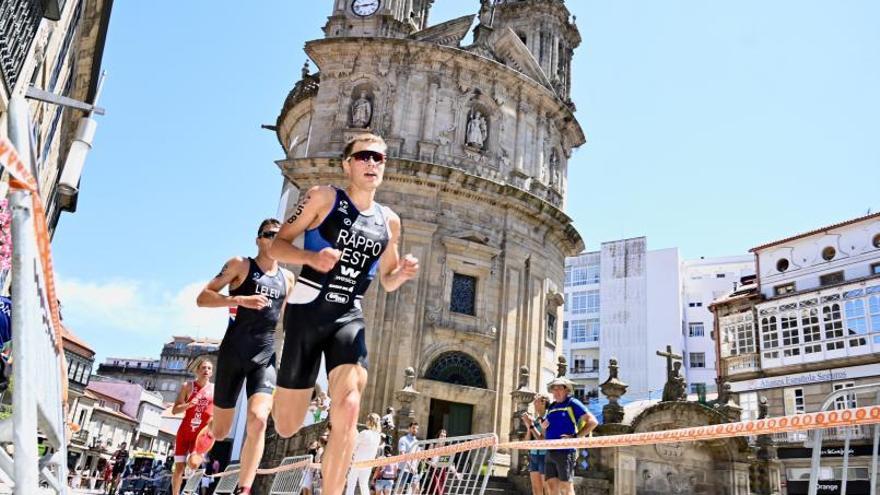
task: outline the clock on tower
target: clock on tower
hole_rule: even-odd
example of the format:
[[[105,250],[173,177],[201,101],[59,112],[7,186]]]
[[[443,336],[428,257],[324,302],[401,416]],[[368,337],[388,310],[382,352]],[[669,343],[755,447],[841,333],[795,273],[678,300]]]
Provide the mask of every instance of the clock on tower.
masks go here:
[[[380,0],[352,0],[351,7],[352,12],[357,15],[363,17],[367,17],[374,14],[380,8]]]

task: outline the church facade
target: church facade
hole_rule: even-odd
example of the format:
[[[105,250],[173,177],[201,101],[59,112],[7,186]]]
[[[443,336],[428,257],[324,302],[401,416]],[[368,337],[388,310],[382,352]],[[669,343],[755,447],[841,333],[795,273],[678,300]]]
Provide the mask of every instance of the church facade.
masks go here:
[[[586,142],[570,99],[572,53],[580,42],[579,32],[562,0],[474,1],[477,13],[431,26],[427,22],[432,0],[335,0],[321,39],[308,42],[304,48],[318,70],[310,74],[307,66],[285,101],[277,122],[277,136],[286,156],[277,163],[285,177],[281,201],[289,215],[301,192],[316,184],[342,184],[340,160],[344,142],[358,133],[371,132],[384,136],[389,146],[385,177],[376,200],[396,210],[403,222],[401,253],[412,253],[421,260],[421,275],[394,293],[386,293],[374,283],[363,303],[367,321],[370,375],[362,402],[361,416],[398,405],[394,394],[404,386],[404,368],[413,367],[418,395],[411,406],[424,434],[433,437],[442,426],[452,435],[494,431],[507,438],[515,408],[510,394],[519,386],[519,368],[528,367],[528,388],[541,391],[556,373],[557,356],[561,353],[564,259],[583,250],[583,242],[564,211],[567,169],[572,150]],[[476,19],[472,42],[463,43]]]

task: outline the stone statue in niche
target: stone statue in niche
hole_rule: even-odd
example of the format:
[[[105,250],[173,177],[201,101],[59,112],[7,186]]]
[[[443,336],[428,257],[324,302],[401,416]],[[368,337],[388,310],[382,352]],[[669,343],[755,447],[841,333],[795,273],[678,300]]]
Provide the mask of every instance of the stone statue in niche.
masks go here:
[[[469,116],[466,131],[466,144],[480,149],[484,148],[485,143],[488,137],[488,132],[486,120],[482,113],[475,109]]]
[[[553,149],[550,156],[549,163],[549,186],[555,188],[559,187],[560,183],[560,162],[557,150]]]
[[[359,98],[352,103],[351,111],[352,119],[352,127],[367,128],[370,123],[372,115],[372,103],[367,99],[365,91],[361,91]]]

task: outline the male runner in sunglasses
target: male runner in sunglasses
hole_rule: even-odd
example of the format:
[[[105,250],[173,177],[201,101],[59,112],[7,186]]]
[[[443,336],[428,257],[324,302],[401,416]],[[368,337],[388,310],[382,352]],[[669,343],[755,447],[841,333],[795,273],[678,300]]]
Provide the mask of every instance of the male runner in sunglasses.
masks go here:
[[[241,471],[237,493],[249,493],[264,449],[264,436],[267,420],[272,407],[272,397],[276,380],[274,343],[276,326],[282,314],[284,303],[294,284],[293,275],[269,256],[268,251],[281,223],[275,219],[266,219],[259,226],[256,242],[259,254],[254,258],[235,257],[229,260],[198,296],[197,303],[200,307],[230,307],[230,321],[219,350],[214,391],[214,414],[209,427],[203,428],[197,439],[189,463],[191,467],[200,465],[203,455],[209,451],[215,438],[225,438],[231,429],[235,414],[236,401],[244,381],[247,398],[247,434],[241,454]],[[220,293],[225,286],[229,287],[228,296]]]
[[[290,437],[302,426],[323,355],[325,359],[332,405],[330,409],[331,432],[322,465],[324,495],[342,495],[357,433],[356,426],[362,392],[367,380],[367,351],[361,299],[376,274],[386,291],[393,291],[418,274],[418,260],[409,255],[401,259],[398,249],[401,227],[400,218],[392,211],[374,201],[376,191],[383,179],[387,146],[380,136],[365,134],[351,140],[344,148],[342,166],[349,185],[344,189],[327,186],[315,186],[306,192],[294,213],[282,227],[269,252],[278,262],[302,265],[302,270],[288,302],[284,321],[285,337],[273,412],[276,431],[283,437]],[[303,249],[293,246],[293,240],[305,234]]]

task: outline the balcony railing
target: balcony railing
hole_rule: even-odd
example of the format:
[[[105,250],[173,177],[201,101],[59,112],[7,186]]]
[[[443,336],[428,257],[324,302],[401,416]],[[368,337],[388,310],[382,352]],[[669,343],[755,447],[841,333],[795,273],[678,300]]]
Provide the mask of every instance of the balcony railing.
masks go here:
[[[848,430],[850,440],[863,440],[873,438],[868,426],[853,426],[849,427],[830,428],[823,430],[823,440],[828,441],[844,441]],[[776,433],[771,435],[775,443],[779,445],[795,445],[808,447],[812,447],[813,432],[789,432],[787,433]],[[756,437],[750,437],[753,441]]]
[[[569,370],[569,374],[574,378],[598,378],[599,368],[595,367],[574,367]]]
[[[753,371],[760,370],[760,364],[758,355],[753,353],[754,354],[748,354],[724,358],[723,361],[726,367],[726,372],[728,375]]]

